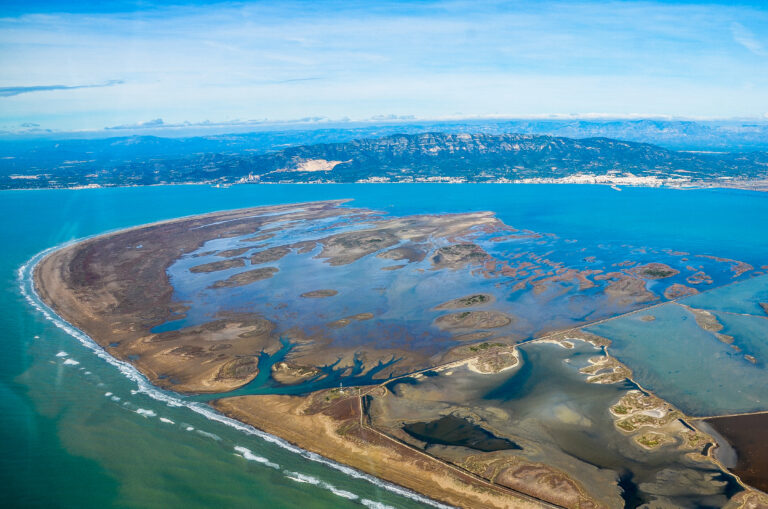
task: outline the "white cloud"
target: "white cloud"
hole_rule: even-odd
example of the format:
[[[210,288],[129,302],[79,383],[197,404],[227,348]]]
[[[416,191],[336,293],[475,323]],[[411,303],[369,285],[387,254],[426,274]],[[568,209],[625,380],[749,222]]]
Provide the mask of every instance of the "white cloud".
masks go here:
[[[454,115],[538,115],[550,112],[614,112],[615,116],[633,114],[718,117],[750,115],[768,109],[768,66],[755,66],[753,53],[765,53],[768,34],[768,11],[737,6],[618,2],[607,8],[604,2],[419,2],[405,8],[371,0],[365,3],[290,3],[267,0],[258,3],[160,7],[135,12],[31,15],[0,19],[0,54],[4,55],[0,86],[11,90],[37,83],[101,83],[121,79],[121,86],[70,90],[54,89],[41,93],[0,97],[0,124],[37,123],[49,129],[91,129],[106,126],[134,126],[144,120],[162,118],[167,128],[205,120],[221,125],[241,119],[294,119],[308,117],[365,119],[390,114],[432,118]]]
[[[761,56],[768,56],[768,52],[762,43],[757,38],[754,33],[753,33],[743,25],[737,22],[733,22],[731,25],[731,30],[734,41],[756,55]]]

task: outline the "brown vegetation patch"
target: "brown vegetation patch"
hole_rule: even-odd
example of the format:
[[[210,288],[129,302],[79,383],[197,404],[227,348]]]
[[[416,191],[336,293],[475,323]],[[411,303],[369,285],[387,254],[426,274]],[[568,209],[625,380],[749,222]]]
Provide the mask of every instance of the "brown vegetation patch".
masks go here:
[[[272,366],[272,371],[271,375],[274,380],[284,385],[292,385],[300,383],[310,378],[317,376],[320,372],[319,370],[313,367],[299,365],[283,361]]]
[[[252,247],[242,247],[244,248],[239,248],[220,251],[214,254],[220,257],[228,258],[241,255],[248,251]]]
[[[406,260],[410,263],[422,261],[426,255],[425,251],[417,247],[411,245],[394,248],[379,254],[377,256],[381,258],[395,260]]]
[[[323,249],[318,257],[326,259],[332,265],[342,265],[350,263],[370,254],[398,243],[399,239],[391,231],[378,229],[376,230],[368,230],[348,232],[336,235],[323,240]]]
[[[331,289],[321,289],[319,290],[315,290],[307,292],[301,294],[300,297],[307,298],[322,298],[331,297],[337,295],[338,291]]]
[[[250,259],[253,265],[273,262],[279,260],[291,251],[288,246],[276,246],[253,254]]]
[[[651,263],[633,268],[631,272],[641,277],[648,279],[661,279],[671,277],[679,274],[679,271],[665,264],[656,262]]]
[[[471,243],[465,243],[441,247],[437,249],[431,260],[434,269],[459,269],[471,264],[480,264],[488,258],[488,254],[478,245]]]
[[[696,289],[677,283],[675,283],[667,288],[664,292],[664,297],[670,300],[676,299],[687,296],[698,294],[700,292]]]
[[[338,320],[328,323],[327,326],[333,328],[342,328],[347,326],[353,321],[363,321],[372,319],[374,317],[374,313],[366,312],[365,313],[361,313],[342,318]]]
[[[217,377],[219,379],[231,379],[236,380],[247,379],[258,374],[258,360],[254,357],[250,356],[233,359],[222,366],[219,371]]]
[[[512,318],[506,314],[498,311],[466,311],[462,312],[443,315],[435,319],[435,325],[441,329],[478,329],[497,328],[505,326],[512,322]]]
[[[451,300],[435,307],[436,310],[457,309],[482,306],[493,303],[495,299],[491,294],[475,294]]]
[[[479,331],[481,332],[476,332],[456,335],[452,338],[458,341],[475,341],[487,338],[493,335],[493,333],[489,331]]]
[[[275,236],[275,234],[271,233],[266,233],[268,234],[263,234],[248,238],[242,239],[242,242],[258,242],[262,241],[267,240]]]
[[[697,325],[702,329],[713,334],[720,341],[727,344],[731,344],[735,341],[732,336],[724,334],[720,332],[724,327],[713,313],[708,311],[692,307],[678,303],[694,315]]]
[[[656,295],[648,290],[645,283],[642,279],[631,276],[620,274],[611,281],[604,289],[605,293],[622,305],[628,305],[653,301],[657,299]]]
[[[242,258],[235,258],[208,263],[191,267],[189,270],[193,273],[207,273],[225,270],[233,268],[245,266],[245,260]]]
[[[261,280],[270,278],[280,270],[275,267],[265,267],[263,268],[255,269],[242,272],[235,274],[224,280],[215,282],[210,288],[218,289],[219,288],[229,288],[242,286]]]

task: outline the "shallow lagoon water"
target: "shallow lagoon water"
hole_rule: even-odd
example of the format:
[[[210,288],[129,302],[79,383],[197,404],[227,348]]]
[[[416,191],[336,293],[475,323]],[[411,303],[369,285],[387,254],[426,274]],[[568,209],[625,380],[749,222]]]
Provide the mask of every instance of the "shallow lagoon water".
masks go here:
[[[463,367],[420,379],[405,379],[387,384],[393,395],[385,404],[387,422],[396,422],[412,412],[419,421],[426,415],[441,415],[464,406],[469,414],[479,416],[486,425],[521,448],[512,453],[533,461],[554,465],[583,482],[611,507],[622,501],[628,507],[637,507],[647,501],[661,507],[721,507],[729,497],[741,489],[732,476],[722,473],[713,464],[689,459],[674,443],[649,452],[634,444],[632,438],[617,429],[608,409],[630,390],[636,390],[638,386],[628,381],[605,385],[588,383],[579,370],[588,364],[587,359],[601,354],[601,350],[578,340],[572,350],[553,344],[530,343],[520,346],[521,362],[517,367],[497,374],[485,375],[474,373]],[[434,450],[433,439],[427,449],[450,459],[452,453]]]
[[[0,233],[6,241],[0,261],[3,291],[0,295],[0,334],[5,344],[0,364],[0,435],[5,446],[0,459],[0,475],[7,503],[29,507],[143,506],[149,507],[226,505],[230,507],[360,507],[363,498],[402,508],[420,504],[332,469],[208,419],[185,408],[172,408],[135,391],[137,386],[30,307],[19,292],[16,270],[36,253],[69,240],[164,219],[232,208],[323,199],[355,198],[354,206],[370,207],[393,214],[430,213],[493,210],[509,225],[588,242],[694,251],[743,260],[757,267],[766,263],[765,240],[768,205],[765,194],[731,190],[703,190],[625,189],[621,192],[598,186],[304,185],[236,186],[225,190],[199,186],[0,192],[0,211],[7,220],[0,223]],[[258,460],[247,461],[233,447],[246,447],[254,456],[282,466],[279,471]],[[199,430],[219,436],[222,441],[200,434]],[[346,499],[343,492],[356,494],[357,500]],[[336,495],[326,485],[342,490]]]
[[[323,259],[322,239],[341,233],[376,227],[382,220],[401,217],[399,208],[386,215],[361,215],[346,207],[366,204],[360,200],[340,208],[338,217],[273,223],[260,230],[228,238],[216,238],[181,256],[167,269],[177,303],[188,308],[182,318],[174,318],[154,328],[155,333],[199,325],[232,312],[259,313],[276,325],[276,334],[291,337],[295,329],[341,355],[371,345],[383,352],[376,376],[383,379],[391,373],[403,374],[397,363],[411,352],[429,359],[463,342],[433,323],[447,312],[437,307],[448,300],[478,293],[493,295],[494,302],[481,308],[508,313],[512,322],[488,332],[507,341],[520,341],[540,336],[549,332],[615,316],[665,299],[663,292],[673,284],[686,284],[702,290],[748,276],[733,271],[736,262],[668,248],[599,242],[576,231],[575,236],[533,231],[518,224],[506,224],[507,229],[492,231],[477,230],[459,239],[432,238],[417,245],[427,257],[406,263],[376,256],[398,246],[388,246],[348,263],[334,266]],[[609,283],[596,274],[615,274],[653,262],[661,262],[677,270],[671,277],[645,282],[656,295],[636,301],[602,292]],[[349,385],[373,382],[373,378],[355,372],[343,377],[333,372],[334,358],[322,360],[325,378],[289,388],[277,388],[262,376],[235,394],[278,392],[295,394],[335,386],[337,382]],[[469,240],[489,253],[493,261],[467,267],[437,269],[431,260],[438,247]],[[238,287],[217,288],[216,283],[253,269],[271,268],[276,272],[271,277]],[[194,271],[195,267],[227,260],[239,262],[231,268],[209,272]],[[303,299],[304,292],[330,288],[337,294],[323,299]],[[273,249],[284,250],[276,259],[258,260],[251,257]],[[332,325],[338,320],[367,313],[369,319],[353,320],[341,327]],[[565,269],[578,271],[583,280],[559,278]],[[307,252],[289,247],[298,243],[311,244]],[[706,280],[695,280],[694,273],[706,273]],[[535,288],[530,284],[549,279],[553,280]],[[262,369],[275,364],[262,359]],[[510,205],[496,214],[503,218]],[[296,362],[315,364],[313,359]],[[291,351],[279,354],[293,358]]]
[[[759,303],[768,303],[768,277],[756,277],[751,279],[721,288],[711,292],[685,298],[683,302],[689,306],[712,311],[721,311],[731,313],[749,314],[762,317],[768,317],[768,313],[760,307]],[[757,236],[762,235],[758,231]]]
[[[724,327],[720,332],[734,337],[733,346],[718,340],[716,336],[698,327],[693,313],[681,305],[670,303],[586,328],[591,332],[612,340],[611,353],[632,368],[634,379],[644,387],[672,403],[691,416],[707,416],[768,410],[768,370],[765,365],[768,352],[768,318],[764,316],[735,314],[725,311],[712,311]],[[768,284],[768,276],[760,276],[751,280],[716,289],[704,294],[682,299],[681,303],[703,309],[754,309],[755,288],[759,290]],[[655,317],[651,322],[643,319],[649,316]],[[752,355],[756,359],[752,361],[744,355]]]

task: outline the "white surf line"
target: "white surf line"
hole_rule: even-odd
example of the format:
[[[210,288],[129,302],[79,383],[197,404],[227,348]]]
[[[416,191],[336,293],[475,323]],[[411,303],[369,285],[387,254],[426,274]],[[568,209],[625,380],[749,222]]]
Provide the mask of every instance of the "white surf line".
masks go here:
[[[248,435],[252,435],[301,456],[306,459],[321,464],[338,471],[352,478],[364,480],[380,488],[420,503],[442,509],[449,509],[451,506],[438,502],[418,493],[342,464],[296,446],[281,438],[221,414],[205,404],[183,400],[178,394],[157,388],[133,366],[112,356],[84,332],[70,324],[44,303],[35,290],[33,277],[36,266],[44,257],[53,252],[87,239],[104,235],[100,234],[67,242],[39,252],[17,270],[20,292],[28,303],[56,326],[79,341],[83,346],[90,350],[98,357],[117,368],[120,373],[136,384],[140,392],[170,407],[185,407],[211,420],[231,427]]]
[[[365,498],[361,499],[357,494],[338,488],[335,486],[313,476],[292,471],[285,470],[283,473],[286,478],[299,483],[305,483],[317,486],[327,490],[337,496],[350,500],[359,500],[364,505],[371,507],[367,503],[376,504],[380,504],[376,507],[395,509],[391,506],[382,504],[383,503],[371,501]]]
[[[241,446],[235,446],[234,449],[243,458],[248,461],[253,461],[276,469],[280,469],[280,466],[276,463],[272,462],[268,459],[264,457],[256,455],[249,449],[245,447]]]

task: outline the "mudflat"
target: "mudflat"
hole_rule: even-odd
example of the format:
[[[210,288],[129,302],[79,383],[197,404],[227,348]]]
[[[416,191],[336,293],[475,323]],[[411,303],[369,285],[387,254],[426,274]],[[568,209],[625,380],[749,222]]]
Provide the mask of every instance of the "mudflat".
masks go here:
[[[631,369],[606,353],[610,340],[579,330],[583,325],[698,291],[688,286],[692,271],[656,253],[631,252],[638,259],[599,262],[583,247],[574,261],[553,259],[561,240],[545,234],[510,235],[517,231],[487,212],[389,217],[371,210],[349,207],[340,200],[226,211],[157,223],[88,239],[49,254],[35,269],[35,285],[44,302],[116,357],[134,365],[156,385],[183,393],[206,395],[217,410],[311,450],[445,502],[464,507],[609,507],[638,500],[668,504],[732,505],[742,488],[701,451],[713,438],[688,431],[679,410],[633,385]],[[717,333],[718,322],[702,312],[695,318]],[[720,259],[706,259],[706,269],[713,274]],[[587,410],[570,405],[579,400]]]

